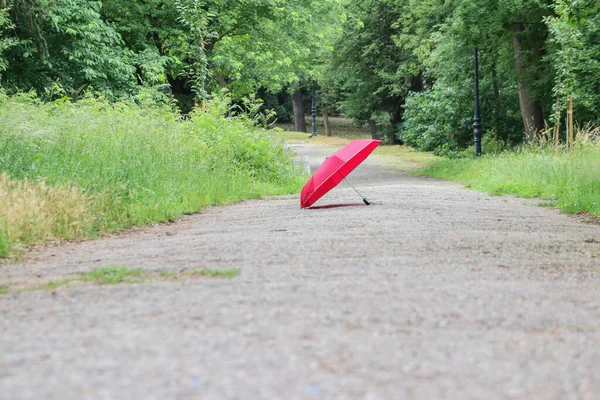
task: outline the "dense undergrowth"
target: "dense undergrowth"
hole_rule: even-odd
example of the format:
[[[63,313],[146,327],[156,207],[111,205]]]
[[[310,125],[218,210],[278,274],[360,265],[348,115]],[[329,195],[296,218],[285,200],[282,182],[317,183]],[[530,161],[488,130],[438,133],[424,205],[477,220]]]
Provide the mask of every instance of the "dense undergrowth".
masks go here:
[[[294,164],[291,152],[262,129],[256,127],[252,118],[244,114],[227,118],[228,98],[216,98],[203,110],[198,109],[184,120],[173,107],[151,105],[142,107],[132,102],[110,103],[104,99],[92,96],[76,102],[64,98],[47,104],[28,94],[13,97],[0,96],[0,257],[17,255],[23,246],[49,239],[91,237],[132,226],[173,220],[182,214],[196,212],[208,205],[228,203],[269,194],[291,193],[299,190],[304,178]]]
[[[473,189],[482,190],[496,195],[511,194],[521,197],[547,199],[546,204],[558,207],[562,212],[569,213],[587,212],[600,217],[600,143],[597,138],[576,145],[572,156],[563,150],[557,152],[547,146],[529,146],[516,151],[486,156],[476,159],[440,159],[429,164],[424,170],[425,174],[443,179],[458,181]]]

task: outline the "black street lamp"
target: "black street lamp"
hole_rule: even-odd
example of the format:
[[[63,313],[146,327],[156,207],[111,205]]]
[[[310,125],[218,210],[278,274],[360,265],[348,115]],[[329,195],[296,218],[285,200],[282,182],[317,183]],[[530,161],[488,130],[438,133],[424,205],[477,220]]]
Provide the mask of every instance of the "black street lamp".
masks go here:
[[[478,50],[475,46],[474,53],[474,59],[475,81],[475,96],[474,119],[474,140],[475,156],[478,157],[480,156],[482,151],[481,147],[482,131],[482,127],[480,115],[479,98],[479,85],[478,62]]]
[[[317,136],[316,129],[316,117],[317,113],[316,108],[316,84],[314,80],[312,83],[312,104],[311,108],[312,124],[312,132],[310,136],[308,137],[313,137]]]

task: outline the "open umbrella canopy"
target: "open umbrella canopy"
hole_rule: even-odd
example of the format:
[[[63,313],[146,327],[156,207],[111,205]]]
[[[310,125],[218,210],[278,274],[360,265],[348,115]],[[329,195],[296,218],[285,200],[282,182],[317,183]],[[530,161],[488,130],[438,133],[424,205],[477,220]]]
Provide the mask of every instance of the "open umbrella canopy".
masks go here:
[[[351,142],[327,158],[317,170],[308,182],[304,186],[301,192],[300,204],[301,208],[308,208],[329,191],[337,185],[362,162],[366,159],[371,152],[382,142],[380,140],[360,139]]]

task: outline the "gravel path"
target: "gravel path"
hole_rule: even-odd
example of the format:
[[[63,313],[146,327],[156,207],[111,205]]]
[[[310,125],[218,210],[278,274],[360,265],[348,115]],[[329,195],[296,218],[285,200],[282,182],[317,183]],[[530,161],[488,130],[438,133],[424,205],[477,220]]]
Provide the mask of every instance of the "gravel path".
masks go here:
[[[600,227],[537,205],[536,201],[490,196],[447,183],[388,169],[376,152],[350,176],[353,184],[377,205],[368,206],[344,183],[318,202],[316,209],[300,210],[297,195],[208,209],[203,214],[184,217],[180,222],[109,238],[44,249],[27,262],[0,266],[0,283],[41,281],[115,265],[152,270],[221,269],[241,268],[241,274],[232,280],[202,279],[114,286],[86,286],[0,295],[0,399],[283,399],[600,399]],[[295,150],[308,156],[314,168],[331,150],[298,143]]]

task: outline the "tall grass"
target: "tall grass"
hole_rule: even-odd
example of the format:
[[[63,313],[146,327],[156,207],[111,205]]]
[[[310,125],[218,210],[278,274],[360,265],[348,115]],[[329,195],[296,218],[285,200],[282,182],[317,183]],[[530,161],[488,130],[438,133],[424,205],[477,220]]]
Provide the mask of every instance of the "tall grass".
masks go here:
[[[3,175],[3,195],[0,199],[0,250],[0,256],[10,254],[20,244],[27,244],[48,238],[91,236],[136,225],[173,220],[182,214],[196,212],[208,205],[228,203],[267,194],[293,193],[301,187],[303,179],[287,149],[268,135],[266,131],[256,128],[248,116],[241,115],[226,119],[227,98],[216,99],[204,110],[198,110],[188,119],[182,120],[176,110],[166,107],[142,107],[130,102],[111,104],[100,98],[89,98],[73,103],[66,99],[47,104],[28,94],[10,98],[0,96],[0,171]],[[33,208],[41,202],[45,204],[47,221],[43,222]],[[15,211],[14,199],[33,205],[30,210]],[[62,219],[49,216],[53,212],[60,214],[65,207],[73,210],[73,215]],[[38,216],[24,228],[14,229],[15,225],[34,215]],[[70,224],[80,227],[74,231],[66,228]],[[55,196],[57,201],[47,202],[47,196]],[[73,203],[67,203],[70,195]]]
[[[441,159],[430,164],[425,168],[424,173],[438,178],[461,182],[474,189],[486,191],[493,194],[512,194],[520,197],[545,199],[566,213],[588,212],[600,217],[600,144],[597,139],[591,140],[580,140],[572,156],[567,155],[565,151],[556,152],[546,147],[527,147],[515,152],[509,152],[491,156],[485,156],[478,159]],[[582,139],[587,137],[583,134]]]
[[[42,240],[64,238],[68,239],[81,236],[85,233],[85,229],[92,224],[93,215],[89,212],[102,198],[84,194],[79,188],[66,185],[49,186],[43,181],[34,183],[26,179],[20,181],[10,180],[6,174],[1,174],[0,182],[0,257],[7,255],[11,249],[14,253],[22,249],[16,243],[34,243]]]

